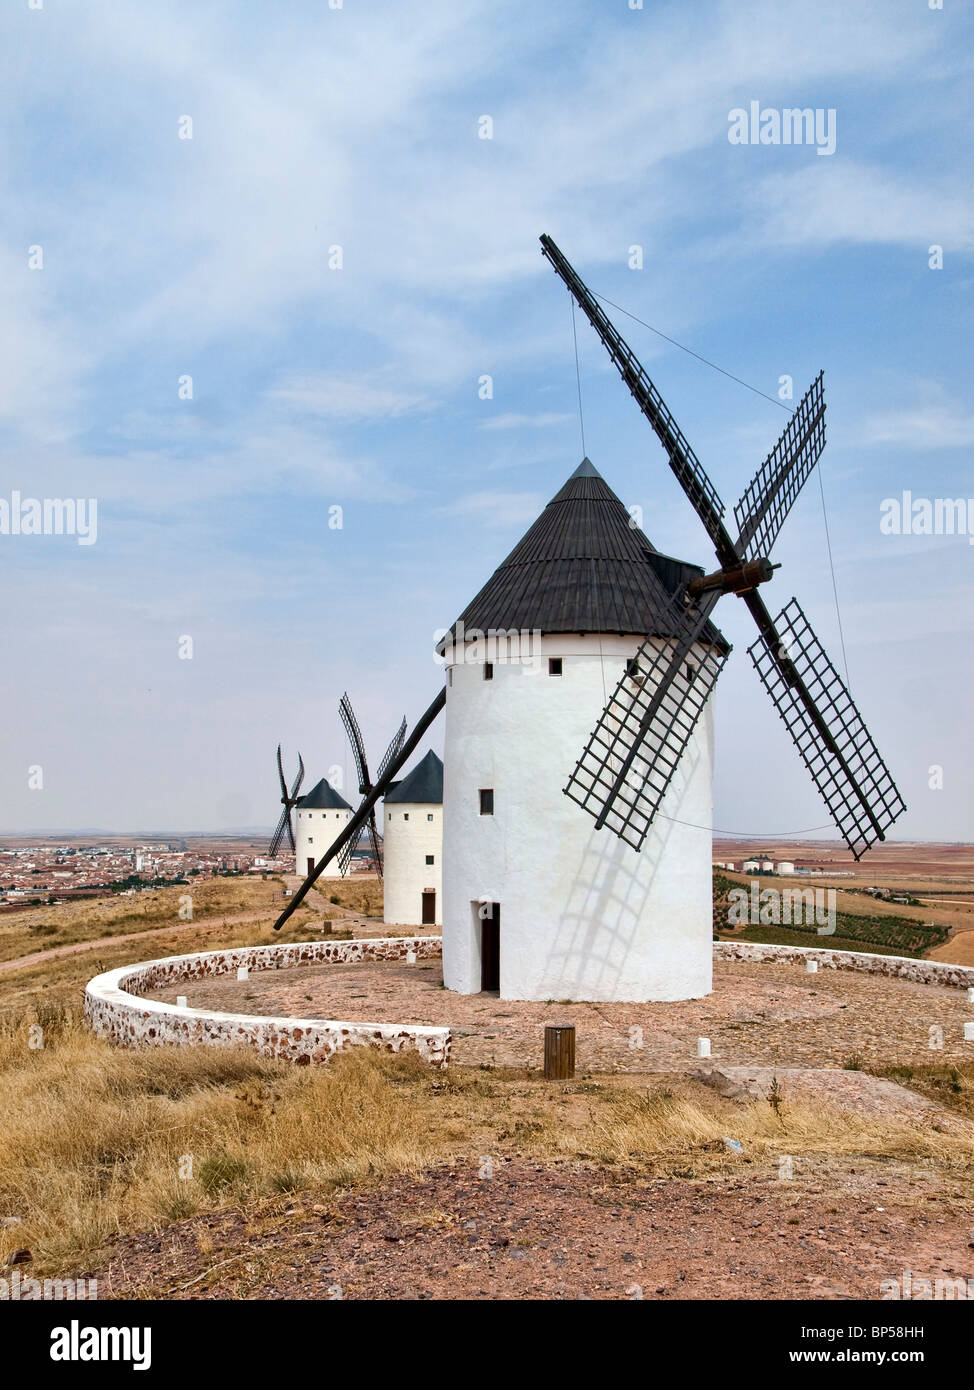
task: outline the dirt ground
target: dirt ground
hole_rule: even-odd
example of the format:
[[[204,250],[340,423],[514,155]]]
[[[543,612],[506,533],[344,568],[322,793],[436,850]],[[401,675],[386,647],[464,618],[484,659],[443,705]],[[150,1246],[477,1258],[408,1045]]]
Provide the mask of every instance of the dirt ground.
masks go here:
[[[444,990],[439,960],[408,964],[397,962],[314,965],[262,972],[241,983],[232,975],[182,983],[157,995],[167,1003],[184,994],[190,1007],[276,1016],[448,1025],[455,1030],[453,1061],[460,1064],[517,1067],[540,1065],[545,1023],[572,1023],[577,1029],[576,1058],[579,1072],[646,1072],[676,1070],[696,1065],[697,1038],[710,1037],[714,1065],[842,1066],[854,1056],[864,1065],[921,1064],[971,1060],[974,1044],[963,1040],[963,1024],[973,1016],[964,990],[916,984],[909,981],[826,970],[809,977],[798,965],[715,962],[713,993],[704,999],[663,1004],[533,1003],[498,999],[493,993],[464,996]]]
[[[193,1219],[160,1232],[119,1239],[111,1262],[95,1271],[101,1297],[299,1299],[489,1300],[494,1299],[877,1299],[881,1281],[912,1270],[914,1278],[963,1278],[974,1275],[972,1214],[959,1192],[946,1191],[932,1180],[865,1164],[841,1171],[796,1170],[792,1181],[741,1169],[741,1176],[701,1181],[642,1177],[629,1170],[541,1164],[516,1158],[495,1163],[434,1169],[418,1177],[400,1175],[374,1188],[319,1201],[311,1195],[258,1217],[235,1210]]]

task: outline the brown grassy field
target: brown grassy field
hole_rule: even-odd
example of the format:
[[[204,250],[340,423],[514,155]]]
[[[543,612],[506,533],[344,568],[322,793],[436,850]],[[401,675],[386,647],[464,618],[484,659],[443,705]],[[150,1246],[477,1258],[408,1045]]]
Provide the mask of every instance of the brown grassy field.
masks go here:
[[[46,1006],[78,1007],[86,981],[102,971],[167,955],[233,946],[315,939],[328,932],[349,934],[344,924],[346,913],[381,912],[381,885],[373,879],[353,879],[324,885],[325,897],[314,892],[278,934],[272,925],[286,901],[281,895],[281,879],[208,879],[192,889],[178,886],[129,897],[76,901],[54,908],[39,908],[0,920],[0,1016],[29,1007],[42,997]],[[179,919],[181,896],[193,893],[193,921]],[[42,929],[54,924],[53,933]]]
[[[473,1173],[487,1154],[514,1173],[526,1162],[541,1193],[522,1198],[539,1212],[550,1175],[575,1173],[582,1192],[594,1191],[622,1169],[640,1183],[665,1180],[673,1203],[694,1183],[705,1183],[716,1205],[748,1195],[747,1181],[772,1182],[781,1152],[795,1155],[827,1190],[821,1220],[841,1221],[850,1249],[856,1244],[862,1185],[898,1183],[896,1199],[906,1231],[914,1209],[927,1222],[933,1210],[957,1226],[974,1165],[966,1120],[974,1120],[974,1067],[919,1066],[892,1077],[952,1110],[959,1124],[923,1127],[785,1099],[781,1114],[767,1101],[733,1102],[684,1075],[581,1077],[571,1083],[548,1084],[535,1072],[480,1066],[431,1071],[415,1058],[352,1051],[324,1068],[292,1068],[245,1051],[215,1049],[126,1051],[93,1038],[81,1024],[81,994],[90,975],[117,965],[188,950],[321,936],[325,925],[344,934],[346,914],[379,911],[381,887],[371,880],[326,885],[278,936],[270,928],[282,902],[279,882],[247,879],[199,885],[191,924],[177,918],[179,887],[133,899],[72,903],[56,911],[57,948],[98,943],[75,954],[52,953],[0,974],[0,1217],[19,1221],[0,1227],[0,1261],[15,1248],[31,1250],[30,1273],[78,1273],[141,1242],[175,1251],[164,1276],[133,1275],[146,1297],[196,1285],[196,1270],[220,1261],[213,1235],[228,1221],[239,1233],[234,1280],[223,1296],[246,1294],[251,1241],[293,1211],[328,1223],[335,1204],[363,1198],[362,1229],[369,1227],[371,1194],[399,1181],[417,1184],[421,1197],[403,1196],[417,1229],[453,1229],[458,1217],[422,1206],[422,1188],[454,1163]],[[0,960],[11,962],[38,951],[37,923],[50,919],[51,908],[0,921]],[[301,1227],[302,1254],[263,1252],[260,1268],[272,1282],[313,1253]],[[736,1217],[725,1215],[725,1226],[713,1242],[722,1268],[734,1247]],[[802,1199],[775,1185],[775,1203]],[[727,1149],[728,1133],[742,1145],[745,1160]],[[882,1212],[892,1199],[884,1194],[868,1209]],[[573,1219],[563,1212],[563,1241]]]
[[[722,1141],[732,1131],[755,1164],[772,1166],[783,1149],[819,1161],[840,1159],[916,1166],[949,1182],[967,1182],[971,1166],[970,1137],[787,1102],[780,1117],[769,1103],[735,1105],[685,1077],[640,1085],[625,1077],[553,1086],[528,1073],[460,1068],[442,1074],[411,1057],[352,1051],[325,1068],[297,1069],[234,1049],[125,1051],[96,1040],[69,1017],[42,1011],[43,1047],[32,1046],[34,1014],[8,1024],[0,1037],[0,1078],[4,1115],[0,1136],[0,1215],[20,1217],[20,1224],[0,1229],[0,1257],[17,1247],[31,1249],[33,1273],[90,1268],[118,1233],[163,1228],[194,1214],[309,1191],[319,1195],[460,1158],[472,1165],[483,1155],[531,1157],[550,1162],[574,1160],[598,1166],[635,1165],[642,1174],[700,1178],[731,1173],[737,1161]]]

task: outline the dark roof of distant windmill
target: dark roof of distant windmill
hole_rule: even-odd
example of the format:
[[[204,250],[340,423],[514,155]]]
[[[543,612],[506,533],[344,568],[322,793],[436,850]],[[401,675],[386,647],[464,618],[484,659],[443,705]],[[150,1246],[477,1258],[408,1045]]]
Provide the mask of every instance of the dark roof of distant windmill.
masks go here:
[[[348,803],[323,777],[309,793],[297,800],[296,805],[299,809],[352,809]]]
[[[385,803],[443,803],[443,762],[431,749],[425,756],[385,797]]]
[[[466,631],[496,629],[539,630],[544,633],[595,633],[637,635],[664,635],[661,624],[670,596],[704,571],[698,566],[661,554],[633,523],[629,511],[586,457],[457,620]],[[709,623],[703,639],[727,646],[718,629]]]

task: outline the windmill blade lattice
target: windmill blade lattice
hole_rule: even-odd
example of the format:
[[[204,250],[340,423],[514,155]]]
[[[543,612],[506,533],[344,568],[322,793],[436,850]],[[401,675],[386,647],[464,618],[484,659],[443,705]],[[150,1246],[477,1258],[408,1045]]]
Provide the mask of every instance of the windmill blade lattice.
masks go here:
[[[715,543],[729,541],[722,522],[725,506],[702,465],[687,441],[650,377],[589,290],[551,239],[545,235],[540,237],[543,253],[566,284],[599,336],[629,389],[666,449],[672,469]]]
[[[377,773],[377,781],[381,780],[390,765],[401,749],[404,741],[407,727],[407,720],[403,717],[401,724],[389,745],[379,765]]]
[[[277,857],[286,834],[288,838],[291,851],[295,851],[295,840],[291,812],[298,798],[300,787],[304,777],[305,770],[302,757],[299,752],[299,767],[289,793],[284,773],[281,745],[277,746],[277,764],[283,810],[268,849],[268,857],[273,858]]]
[[[637,851],[642,846],[729,653],[701,640],[715,596],[699,607],[687,607],[678,593],[672,600],[663,625],[673,636],[648,637],[620,680],[564,790],[571,799]]]
[[[340,699],[339,712],[355,758],[360,793],[366,797],[373,791],[373,783],[370,776],[363,737],[347,692]],[[407,722],[404,717],[379,765],[375,784],[381,784],[388,769],[399,756],[406,734]],[[367,823],[373,859],[378,877],[382,877],[382,853],[374,806],[370,810]],[[352,845],[350,841],[343,846],[344,866],[340,869],[344,875],[352,853]]]
[[[751,559],[769,555],[782,525],[799,493],[810,475],[825,446],[825,409],[823,375],[821,371],[802,399],[774,448],[757,472],[734,510],[735,518],[740,532],[735,548],[741,557]]]
[[[761,635],[750,652],[761,677],[847,844],[857,859],[906,808],[852,700],[794,600],[780,618],[792,637],[800,662],[784,655],[783,642],[756,588],[774,573],[767,553],[825,445],[823,373],[815,379],[776,445],[755,476],[734,512],[741,533],[735,544],[723,523],[724,506],[706,473],[638,359],[550,237],[541,236],[542,251],[594,327],[629,390],[665,448],[672,469],[714,543],[720,570],[689,582],[687,600],[707,598],[707,612],[723,593],[737,593],[746,602]],[[672,614],[666,659],[650,637],[639,651],[641,660],[658,653],[649,674],[659,685],[638,714],[626,705],[633,697],[621,681],[564,790],[636,849],[642,844],[723,663],[713,671],[705,658],[701,663],[701,683],[685,690],[686,718],[679,708],[680,651],[688,649],[687,614]]]
[[[367,794],[371,786],[363,739],[359,726],[346,691],[339,702],[339,713],[351,746],[356,766],[360,794]]]
[[[875,843],[906,808],[902,798],[845,685],[818,640],[798,602],[792,598],[775,620],[778,651],[773,637],[760,636],[748,650],[752,660],[836,824],[857,860]],[[817,720],[802,699],[800,685],[809,692]]]

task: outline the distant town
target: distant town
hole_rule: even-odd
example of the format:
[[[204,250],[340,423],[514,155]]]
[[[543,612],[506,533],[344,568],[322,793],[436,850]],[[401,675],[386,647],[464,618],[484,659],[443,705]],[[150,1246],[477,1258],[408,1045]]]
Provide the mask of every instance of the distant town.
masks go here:
[[[128,844],[94,843],[30,844],[13,847],[0,843],[0,908],[41,904],[113,894],[127,894],[208,877],[294,872],[294,855],[288,852],[270,860],[252,845],[227,850],[202,841],[191,848],[185,840],[161,841]]]
[[[267,853],[270,830],[264,835],[193,834],[144,838],[123,834],[68,834],[61,838],[50,836],[7,835],[0,838],[0,912],[76,899],[131,894],[205,878],[273,874],[294,875],[295,855],[289,850],[271,858]],[[351,871],[358,874],[375,870],[367,837],[363,837],[352,856]]]

